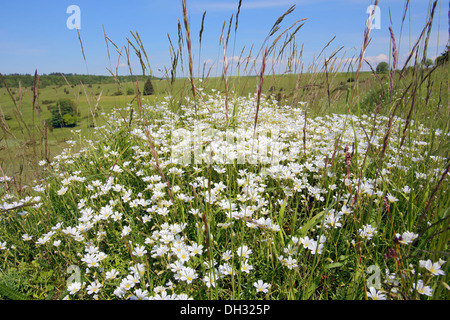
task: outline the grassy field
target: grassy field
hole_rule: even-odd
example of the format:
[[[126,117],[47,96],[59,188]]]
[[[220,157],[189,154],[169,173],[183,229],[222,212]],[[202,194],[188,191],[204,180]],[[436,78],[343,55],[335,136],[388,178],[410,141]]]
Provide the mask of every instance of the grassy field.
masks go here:
[[[3,177],[0,184],[0,298],[5,299],[177,299],[360,300],[364,299],[417,300],[447,300],[450,296],[448,255],[450,197],[448,179],[450,151],[448,88],[448,63],[427,68],[418,56],[410,68],[399,66],[386,73],[341,71],[334,56],[328,57],[327,64],[310,65],[309,72],[274,74],[265,71],[267,55],[263,54],[255,75],[196,78],[153,79],[154,95],[142,96],[144,82],[138,83],[139,93],[115,95],[118,90],[136,89],[136,82],[39,88],[40,111],[33,109],[33,88],[0,88],[2,135],[0,161]],[[51,116],[48,107],[60,99],[70,97],[76,104],[80,115],[77,127],[51,129],[42,122]]]
[[[86,138],[89,138],[93,122],[92,111],[96,114],[95,121],[98,126],[105,125],[105,118],[113,109],[130,103],[136,105],[136,94],[126,94],[127,89],[136,89],[136,83],[105,84],[69,86],[49,86],[39,90],[40,112],[33,110],[33,87],[23,88],[20,95],[18,88],[12,88],[15,98],[21,105],[16,107],[6,88],[0,88],[0,105],[6,127],[3,134],[0,156],[0,162],[5,175],[17,175],[32,179],[35,172],[39,170],[38,161],[58,154],[65,148],[67,140],[71,140],[74,130],[80,130]],[[281,103],[293,106],[300,101],[307,101],[309,106],[308,111],[311,115],[320,115],[347,112],[347,102],[355,77],[355,72],[336,72],[327,79],[326,74],[301,74],[271,75],[266,78],[263,93],[276,99]],[[422,88],[421,99],[426,99],[425,106],[416,115],[426,125],[431,125],[443,129],[448,125],[447,117],[448,113],[445,103],[448,99],[448,90],[437,90],[438,83],[445,86],[448,76],[445,68],[440,68],[431,75],[429,82],[435,87],[428,93],[429,88]],[[376,108],[381,91],[380,81],[388,82],[388,74],[377,76],[370,72],[362,72],[359,77],[358,85],[359,91],[358,97],[357,112],[364,113],[373,112]],[[80,114],[77,126],[73,128],[44,129],[43,121],[50,123],[51,114],[49,108],[62,98],[68,98],[74,101]],[[142,97],[142,103],[152,105],[169,95],[182,100],[189,91],[189,78],[176,79],[171,87],[167,79],[153,80],[155,95]],[[228,82],[234,96],[245,96],[256,89],[257,77],[229,77]],[[211,93],[211,90],[225,91],[224,78],[207,78],[202,84],[205,93]],[[380,111],[386,115],[389,111],[385,101]],[[399,116],[406,117],[407,110],[404,106]],[[328,100],[327,85],[329,87],[331,106]],[[394,92],[398,97],[402,94],[401,89]],[[142,81],[138,85],[141,91],[144,85]],[[122,95],[114,95],[118,91],[122,91]],[[46,136],[44,141],[44,130]]]

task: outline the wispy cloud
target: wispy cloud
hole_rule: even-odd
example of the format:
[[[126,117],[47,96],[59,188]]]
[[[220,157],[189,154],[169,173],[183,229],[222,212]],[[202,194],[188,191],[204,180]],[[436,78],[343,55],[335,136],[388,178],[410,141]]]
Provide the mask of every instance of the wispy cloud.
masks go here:
[[[376,65],[375,66],[380,62],[387,62],[389,59],[387,55],[385,54],[379,54],[375,56],[366,56],[365,59],[366,60],[372,65]]]

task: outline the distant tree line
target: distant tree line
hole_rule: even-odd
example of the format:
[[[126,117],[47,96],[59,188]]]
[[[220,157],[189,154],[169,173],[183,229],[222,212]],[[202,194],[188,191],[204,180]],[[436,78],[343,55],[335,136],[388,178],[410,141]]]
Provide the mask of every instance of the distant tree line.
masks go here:
[[[45,74],[39,75],[39,87],[44,88],[48,86],[62,86],[67,85],[65,78],[70,85],[78,85],[82,83],[86,85],[93,84],[104,84],[115,83],[115,78],[111,76],[97,75],[88,75],[65,73],[63,78],[62,73],[51,73],[49,74]],[[18,87],[20,82],[22,87],[33,87],[34,75],[28,74],[15,74],[2,75],[3,76],[8,87]],[[136,76],[119,76],[118,79],[121,82],[135,82],[137,77],[139,81],[143,81],[148,78],[141,75]],[[0,81],[0,88],[5,86],[4,85],[3,81]]]
[[[441,55],[436,58],[434,63],[432,59],[425,59],[424,63],[423,64],[424,67],[429,68],[433,66],[434,65],[438,67],[443,66],[447,64],[449,60],[449,52],[450,46],[448,45],[447,45],[444,51]],[[376,69],[376,73],[385,73],[389,72],[389,64],[386,62],[381,62],[377,65]],[[406,70],[407,71],[414,69],[414,66],[410,66],[406,68]]]

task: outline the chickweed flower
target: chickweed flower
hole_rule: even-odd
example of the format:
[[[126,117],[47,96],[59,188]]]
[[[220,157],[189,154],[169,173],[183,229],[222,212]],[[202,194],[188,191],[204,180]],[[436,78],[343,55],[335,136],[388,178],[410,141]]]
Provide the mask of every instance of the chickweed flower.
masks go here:
[[[134,295],[130,296],[130,300],[149,300],[148,293],[148,291],[147,290],[143,290],[139,288],[134,291]]]
[[[188,249],[192,256],[197,255],[201,255],[203,251],[203,246],[196,243],[192,244],[194,245],[188,247]]]
[[[32,238],[32,236],[30,236],[27,234],[23,234],[22,237],[23,240],[26,241],[30,241]]]
[[[425,268],[435,276],[441,275],[445,275],[445,273],[442,269],[441,271],[441,264],[438,262],[433,263],[431,260],[424,261],[422,260],[420,261],[419,262],[420,266]]]
[[[131,232],[131,228],[128,226],[124,226],[122,230],[122,234],[121,232],[122,237],[126,236],[127,235]]]
[[[368,297],[374,300],[386,300],[386,298],[385,294],[383,294],[381,290],[377,291],[377,289],[373,287],[371,287],[370,286],[369,291],[367,294]]]
[[[249,264],[247,260],[246,260],[242,262],[241,267],[241,271],[247,273],[249,273],[252,269],[253,271],[253,266]]]
[[[99,291],[102,286],[102,284],[97,281],[95,281],[93,282],[87,286],[87,294],[91,295],[92,294],[98,294]]]
[[[409,244],[413,242],[418,236],[419,235],[412,232],[406,231],[400,237],[400,234],[396,234],[397,238],[398,238],[400,243],[405,244]]]
[[[70,295],[74,295],[76,293],[81,289],[82,285],[80,282],[72,282],[68,287],[67,289]]]
[[[109,280],[114,279],[118,276],[119,273],[114,269],[111,270],[107,272],[106,271],[105,278]]]
[[[209,275],[204,275],[203,281],[208,288],[212,287],[210,286],[214,287],[216,286],[217,274],[217,272],[215,273],[211,271],[210,270]]]
[[[370,240],[377,232],[377,230],[373,227],[370,225],[364,225],[362,229],[359,229],[360,236],[363,238]]]
[[[239,256],[245,259],[248,259],[250,254],[252,253],[252,250],[250,249],[245,245],[244,245],[240,247],[236,251],[238,255]]]
[[[224,261],[228,261],[232,258],[232,254],[230,250],[226,250],[226,251],[222,253],[222,259],[226,260]]]
[[[63,195],[67,192],[68,188],[67,187],[63,187],[57,191],[58,196],[59,195]]]
[[[258,280],[258,281],[253,283],[253,285],[256,289],[256,292],[259,293],[267,293],[268,291],[271,287],[271,285],[267,283],[263,282],[263,280]]]
[[[185,281],[189,284],[193,282],[192,281],[198,277],[198,276],[194,269],[193,269],[189,267],[185,267],[181,270],[180,279],[181,281]]]
[[[397,198],[390,194],[389,194],[386,196],[388,201],[391,203],[397,202],[398,200]]]
[[[432,296],[432,291],[431,287],[427,286],[425,286],[422,280],[418,280],[417,284],[413,284],[413,286],[417,291],[419,294],[423,295]]]
[[[136,256],[140,257],[144,256],[147,252],[147,251],[144,246],[136,246],[133,251],[132,254]]]

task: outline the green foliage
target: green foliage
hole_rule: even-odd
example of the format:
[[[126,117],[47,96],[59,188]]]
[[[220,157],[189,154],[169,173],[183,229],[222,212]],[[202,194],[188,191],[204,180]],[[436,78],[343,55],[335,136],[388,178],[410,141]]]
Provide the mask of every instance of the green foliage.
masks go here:
[[[175,200],[166,213],[148,212],[144,202],[154,196],[149,187],[156,188],[161,174],[149,163],[154,160],[151,154],[141,155],[147,142],[129,133],[129,129],[119,124],[122,119],[130,119],[130,109],[121,109],[113,113],[107,126],[98,130],[94,145],[87,145],[83,156],[69,151],[64,161],[56,161],[47,181],[41,207],[27,207],[29,215],[0,225],[6,248],[13,244],[18,249],[6,251],[10,271],[20,263],[23,272],[10,275],[12,287],[37,299],[61,299],[68,290],[69,277],[85,284],[78,292],[67,295],[71,299],[92,299],[87,288],[98,280],[102,285],[98,299],[116,299],[114,291],[128,274],[131,263],[141,263],[148,268],[139,281],[150,289],[166,285],[174,274],[166,271],[171,262],[150,252],[154,247],[146,240],[158,241],[154,237],[159,226],[183,224],[186,245],[203,244],[203,253],[191,257],[186,266],[195,270],[199,276],[192,284],[177,282],[174,293],[187,293],[195,299],[332,299],[364,299],[367,269],[372,265],[380,265],[382,282],[386,268],[400,275],[405,270],[404,285],[398,275],[396,289],[413,299],[422,297],[410,290],[416,281],[415,274],[428,272],[416,267],[420,260],[437,259],[423,252],[428,251],[442,252],[446,250],[446,240],[443,223],[437,223],[414,245],[400,245],[403,270],[398,270],[395,260],[382,257],[393,244],[393,229],[401,234],[415,226],[418,216],[415,208],[428,199],[430,190],[426,180],[409,179],[407,167],[416,172],[431,172],[443,162],[435,160],[422,167],[406,157],[382,177],[389,185],[379,184],[372,195],[365,186],[354,206],[339,199],[352,189],[344,183],[347,174],[357,176],[361,171],[363,179],[374,177],[378,164],[371,163],[374,156],[372,149],[363,168],[359,157],[366,154],[362,143],[364,136],[360,122],[356,120],[354,130],[359,138],[347,173],[344,155],[339,154],[334,158],[333,175],[329,177],[327,169],[304,174],[304,181],[261,174],[259,166],[248,163],[237,166],[227,166],[222,173],[202,162],[199,167],[172,165],[162,167],[162,173],[170,183]],[[344,120],[337,117],[330,121],[310,117],[305,136],[316,135],[315,143],[307,146],[307,154],[297,147],[303,144],[294,136],[285,139],[297,149],[298,157],[283,161],[283,166],[300,162],[314,169],[310,156],[322,142],[334,146],[335,140],[323,140],[334,128],[346,133]],[[256,200],[239,198],[253,184],[266,213],[254,212],[252,217],[230,218],[220,205],[203,201],[199,194],[205,195],[209,187],[205,184],[195,191],[190,186],[199,177],[210,181],[214,195],[236,204],[239,211]],[[209,274],[204,263],[209,261],[209,251],[220,267],[226,265],[221,255],[228,249],[235,258],[228,262],[236,274],[218,279],[216,287],[207,288],[202,280]],[[80,254],[93,245],[106,257],[88,271]],[[157,120],[170,115],[170,105],[157,104],[142,109],[144,116]],[[241,270],[242,261],[235,251],[244,244],[253,250],[247,262],[254,268],[248,273]],[[81,213],[88,209],[101,214],[114,214],[114,218],[105,216],[89,226],[80,221]],[[373,239],[355,238],[361,228],[368,222],[379,230]],[[426,277],[427,285],[435,286],[433,298],[449,297],[439,278],[430,281]],[[443,219],[449,201],[442,197],[432,206],[439,215],[436,219]],[[399,199],[390,205],[390,215],[385,212],[382,195],[392,193]],[[251,103],[240,100],[240,121],[246,114],[253,118]],[[271,288],[265,296],[255,291],[254,283],[259,280],[270,284]],[[37,245],[38,240],[59,222],[64,222],[63,227],[50,234],[51,240]],[[169,198],[169,188],[164,187],[161,199],[156,199],[157,208],[163,208]],[[428,144],[413,149],[410,144],[404,153],[411,151],[411,157],[422,154],[429,148]],[[78,225],[83,236],[76,239],[62,230]],[[334,213],[342,212],[338,227],[332,228],[327,219]],[[280,116],[274,113],[272,118],[284,120],[302,116],[290,110]],[[155,150],[161,158],[169,157],[169,148],[155,143]],[[321,253],[310,251],[321,235],[325,237]],[[319,185],[323,199],[309,196],[314,185]],[[141,130],[144,120],[135,116],[131,129]],[[340,150],[354,140],[347,134],[335,150]],[[113,269],[119,272],[117,279],[105,279],[105,273]],[[142,245],[148,252],[142,257],[132,252]],[[20,236],[25,233],[34,236],[33,241],[23,242]],[[263,101],[264,110],[269,110],[274,103],[269,99]],[[188,123],[187,116],[183,116],[173,129]],[[172,131],[160,129],[161,138],[166,140]],[[400,190],[405,184],[412,187],[409,195]],[[107,191],[92,198],[93,188]],[[64,172],[69,178],[64,184],[58,176]],[[134,287],[121,298],[128,299],[135,291]],[[385,123],[379,120],[375,131],[379,132]],[[79,273],[68,271],[70,266],[80,267]],[[130,226],[131,232],[122,236],[124,226]],[[295,267],[289,268],[288,258],[295,259]],[[401,295],[385,294],[388,298],[399,299]],[[114,189],[109,188],[108,179],[114,179]],[[181,194],[190,198],[189,202],[181,201]],[[151,219],[145,222],[141,218],[148,213]],[[396,124],[392,129],[396,133],[402,127]],[[208,229],[203,229],[203,211]],[[220,110],[221,105],[213,105],[212,111]],[[53,247],[53,240],[60,240],[58,247]],[[191,213],[191,209],[198,209],[200,215]],[[418,190],[429,190],[418,197]],[[18,286],[22,278],[29,282]],[[214,101],[225,101],[216,95]],[[366,117],[367,124],[372,125],[370,117]],[[223,182],[223,191],[217,188]],[[411,134],[418,128],[415,123]],[[395,140],[390,146],[397,148]],[[298,183],[306,183],[300,189]]]
[[[113,95],[111,96],[119,96],[123,95],[123,91],[119,89],[111,94]]]
[[[150,78],[148,78],[144,86],[143,95],[152,95],[154,94],[154,90],[153,85]]]
[[[68,113],[63,116],[64,127],[72,127],[76,126],[77,121],[76,117],[71,114]]]
[[[433,61],[430,59],[426,59],[426,61],[424,63],[425,67],[428,68],[432,66],[433,66]]]
[[[52,116],[50,122],[53,128],[72,127],[76,125],[76,105],[73,101],[69,99],[64,98],[59,100],[57,104],[53,105],[51,108],[51,112]]]
[[[99,84],[112,84],[116,82],[114,78],[110,76],[72,74],[52,73],[47,75],[45,74],[39,76],[39,87],[44,88],[50,86],[63,86],[67,84],[66,81],[72,86],[81,84],[81,82],[86,85]],[[29,74],[11,74],[7,75],[4,75],[6,82],[9,87],[18,87],[20,81],[22,87],[32,87],[33,85],[34,76]],[[120,76],[116,79],[122,83],[127,82],[135,82],[137,77],[139,81],[143,81],[145,79],[143,76]],[[3,82],[0,80],[0,88],[4,86]]]
[[[258,164],[212,166],[204,162],[194,167],[167,162],[170,156],[170,137],[173,130],[190,126],[192,105],[185,105],[185,79],[173,79],[166,91],[163,84],[158,84],[156,95],[150,78],[138,78],[146,82],[143,95],[151,95],[149,107],[142,107],[133,99],[131,108],[118,109],[128,97],[110,97],[116,93],[133,95],[137,77],[131,78],[128,90],[122,78],[73,75],[66,75],[70,90],[61,74],[41,76],[41,88],[51,83],[56,87],[46,89],[50,104],[71,93],[83,97],[83,92],[78,85],[95,79],[104,94],[97,112],[113,112],[105,127],[93,121],[98,115],[96,110],[86,112],[89,103],[78,101],[77,108],[83,107],[87,126],[97,126],[96,130],[80,130],[82,135],[93,131],[92,140],[80,139],[83,152],[66,152],[50,166],[45,165],[45,185],[24,189],[17,200],[9,193],[0,199],[4,205],[25,201],[25,208],[5,210],[0,215],[0,298],[19,300],[29,296],[35,299],[58,299],[67,293],[68,278],[79,279],[83,287],[69,298],[92,299],[88,286],[98,281],[103,285],[98,298],[118,298],[114,291],[138,262],[145,266],[146,272],[139,279],[139,284],[122,297],[128,300],[138,287],[152,289],[167,285],[175,273],[167,271],[170,263],[176,261],[175,255],[156,254],[161,235],[183,228],[182,235],[170,246],[202,244],[204,253],[192,256],[185,265],[196,270],[199,276],[192,284],[178,281],[172,293],[186,292],[195,299],[364,299],[369,266],[381,266],[382,287],[387,297],[394,299],[448,299],[448,262],[444,266],[445,276],[434,277],[419,265],[419,261],[440,261],[440,252],[448,251],[447,215],[449,206],[448,187],[439,187],[434,199],[429,197],[442,174],[448,148],[448,111],[442,105],[448,95],[443,67],[430,75],[428,88],[417,79],[425,64],[412,67],[390,91],[387,77],[364,73],[358,78],[349,73],[333,73],[327,89],[322,82],[320,73],[266,77],[264,90],[276,95],[277,100],[286,100],[293,108],[283,108],[275,102],[263,99],[265,115],[258,124],[282,125],[293,130],[282,139],[290,154],[284,154],[280,172],[263,172]],[[253,100],[238,102],[252,92],[258,77],[241,77],[230,79],[230,87],[240,93],[227,97],[236,115],[235,125],[244,126],[248,114],[253,125]],[[57,127],[75,126],[78,115],[73,101],[61,101],[50,108]],[[216,115],[223,110],[223,96],[208,95],[214,90],[221,91],[223,82],[219,76],[198,84]],[[210,275],[206,266],[211,258],[220,266],[233,266],[233,276],[223,275],[212,288],[202,281]],[[248,261],[254,268],[250,273],[241,269],[244,259],[236,255],[236,249],[244,244],[253,249]],[[21,78],[25,102],[29,98],[30,76],[7,76],[13,89]],[[416,242],[400,244],[394,236],[408,231],[422,231]],[[412,287],[422,278],[433,290],[433,298],[422,296]],[[87,267],[87,251],[102,252],[98,267]],[[360,228],[370,223],[377,231],[373,239],[361,237]],[[259,279],[272,285],[264,295],[255,291],[254,284]],[[348,95],[353,85],[357,86],[358,105],[348,105]],[[225,122],[202,114],[206,123],[225,129]],[[423,223],[427,229],[419,228],[418,221],[427,202],[432,204]],[[380,115],[393,116],[392,135],[385,139],[387,120]],[[37,205],[29,205],[23,197],[28,194],[39,197]],[[181,98],[171,97],[159,104],[163,94],[181,92]],[[413,117],[409,127],[399,120],[407,117],[410,105]],[[105,272],[116,268],[119,274],[115,279],[106,278]],[[389,65],[385,62],[377,66],[377,73],[389,72]],[[149,118],[163,124],[147,132]],[[405,144],[400,148],[396,134],[406,133]],[[144,256],[133,253],[142,244],[148,251]],[[221,256],[228,249],[234,257],[228,262]],[[388,207],[384,202],[386,194],[396,196]],[[307,112],[296,105],[301,101],[307,101]],[[343,114],[329,123],[329,113]],[[13,183],[3,182],[0,187],[12,190]],[[328,95],[329,110],[320,109]],[[352,151],[348,158],[341,151],[350,146]],[[385,160],[378,155],[386,142]],[[377,121],[369,116],[379,106]],[[394,259],[391,248],[397,248],[401,254]],[[23,234],[34,236],[32,241],[23,240]],[[70,272],[72,266],[79,267],[79,274]],[[117,109],[103,110],[109,103]],[[228,204],[236,205],[232,216]],[[206,139],[205,149],[215,140]],[[320,253],[312,250],[311,245],[321,248]],[[430,129],[421,125],[429,119]],[[130,233],[123,233],[125,225],[130,227]],[[393,278],[384,275],[388,267]],[[15,110],[3,103],[12,115]],[[57,132],[59,138],[69,129]],[[411,91],[418,94],[411,102]],[[33,110],[30,103],[22,110]],[[409,82],[415,89],[407,92]],[[181,120],[164,123],[168,118]],[[398,112],[392,111],[398,100]],[[63,221],[63,230],[55,226]],[[318,243],[325,236],[322,249]],[[445,51],[439,62],[445,61]],[[295,124],[289,120],[298,116]],[[149,139],[154,139],[149,151]]]
[[[381,62],[377,65],[376,69],[376,73],[387,73],[389,70],[389,64],[386,62]]]
[[[4,284],[0,283],[0,297],[4,297],[11,300],[30,300],[30,298],[28,296],[24,295],[12,288]]]
[[[441,55],[436,58],[435,63],[437,66],[441,66],[447,63],[448,63],[449,56],[449,50],[450,46],[448,45],[447,45],[445,50]]]
[[[28,284],[27,275],[23,274],[22,270],[14,269],[16,268],[11,268],[0,274],[0,299],[19,300],[29,300],[32,298],[22,292],[28,288]]]

